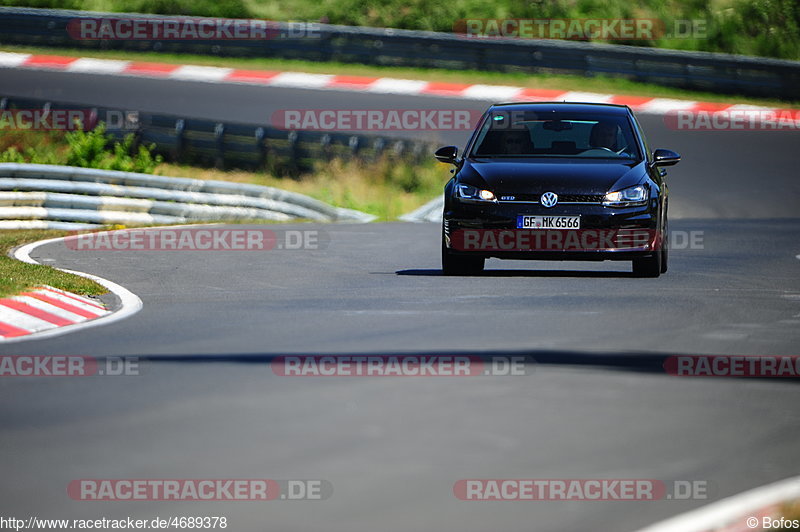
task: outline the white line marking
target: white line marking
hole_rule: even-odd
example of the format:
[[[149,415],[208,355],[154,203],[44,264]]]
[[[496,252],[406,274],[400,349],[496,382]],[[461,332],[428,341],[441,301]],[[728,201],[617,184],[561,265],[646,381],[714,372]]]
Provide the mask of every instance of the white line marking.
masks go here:
[[[637,110],[640,112],[650,113],[665,114],[671,111],[684,110],[692,109],[696,106],[697,102],[692,101],[662,98],[654,98],[640,105]]]
[[[715,530],[734,523],[737,519],[742,519],[763,508],[789,500],[800,498],[800,476],[796,476],[744,492],[642,529],[638,532],[704,532],[710,530]]]
[[[745,104],[735,104],[727,108],[727,110],[743,110],[748,111],[746,110],[759,111],[771,111],[775,108],[760,106]]]
[[[476,84],[469,87],[462,92],[462,96],[466,98],[484,100],[499,101],[514,100],[524,90],[520,87]]]
[[[74,323],[84,321],[88,318],[84,317],[46,302],[30,296],[12,296],[9,299],[21,302],[38,309],[70,321]]]
[[[606,103],[613,99],[615,95],[588,92],[574,91],[569,91],[561,96],[560,99],[569,102],[599,103]]]
[[[391,78],[379,78],[370,84],[367,89],[368,92],[391,94],[420,94],[428,85],[428,81]]]
[[[48,293],[43,293],[43,295],[56,300],[85,311],[97,316],[101,316],[107,312],[104,310],[98,309],[95,305],[83,303],[65,295],[53,292],[46,292]]]
[[[796,256],[796,257],[799,261],[800,259],[800,254],[799,254],[797,255]]]
[[[0,303],[0,321],[10,324],[16,327],[31,331],[38,331],[55,327],[56,325],[44,320],[35,317],[25,313],[5,306]]]
[[[108,310],[96,301],[90,298],[73,293],[68,292],[46,285],[44,285],[40,291],[44,293],[52,292],[65,295],[71,299],[76,299],[83,302],[88,305],[92,306],[98,310]],[[55,259],[42,259],[44,260],[53,262]]]
[[[112,60],[89,58],[81,58],[69,64],[67,71],[73,72],[111,74],[115,74],[123,72],[131,62],[120,60]]]
[[[30,335],[1,339],[0,343],[9,343],[34,339],[48,338],[91,327],[108,324],[124,319],[138,312],[143,306],[140,298],[122,286],[103,278],[91,274],[63,269],[59,270],[90,279],[105,287],[119,298],[121,305],[119,309],[111,313],[101,317],[72,325],[61,327],[35,333]],[[39,264],[30,257],[30,253],[40,246],[64,240],[67,237],[58,237],[28,244],[16,249],[12,256],[17,259],[30,264]]]
[[[306,88],[323,88],[329,84],[334,75],[301,73],[297,72],[284,72],[272,78],[268,85],[272,86]]]
[[[17,67],[24,64],[31,56],[31,54],[0,52],[0,67]]]
[[[204,66],[184,65],[171,72],[167,78],[174,79],[196,81],[206,81],[215,82],[223,80],[233,72],[233,69],[216,67]]]

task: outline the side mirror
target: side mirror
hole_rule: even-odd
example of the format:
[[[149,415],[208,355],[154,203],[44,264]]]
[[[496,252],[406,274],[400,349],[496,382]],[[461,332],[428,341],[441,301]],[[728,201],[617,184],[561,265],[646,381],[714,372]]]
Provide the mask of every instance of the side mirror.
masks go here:
[[[455,146],[446,146],[438,149],[434,154],[435,158],[439,161],[445,163],[456,164],[456,160],[458,152],[458,148]]]
[[[653,166],[660,167],[667,166],[671,166],[676,164],[681,161],[681,156],[677,153],[670,150],[662,149],[656,149],[653,154]]]

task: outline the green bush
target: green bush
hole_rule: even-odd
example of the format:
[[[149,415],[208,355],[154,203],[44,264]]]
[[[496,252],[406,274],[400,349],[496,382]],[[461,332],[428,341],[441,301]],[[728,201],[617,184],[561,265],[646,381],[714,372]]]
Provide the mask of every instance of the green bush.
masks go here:
[[[132,155],[134,138],[133,134],[126,135],[121,142],[112,140],[105,132],[105,126],[102,122],[94,130],[88,131],[77,130],[67,133],[66,138],[69,148],[66,158],[66,165],[73,166],[145,173],[152,173],[157,165],[164,160],[160,155],[154,157],[151,153],[155,146],[139,146],[134,155]]]
[[[12,146],[5,151],[0,154],[0,163],[25,163],[26,160],[23,154],[19,152],[16,148]]]
[[[65,136],[69,149],[66,156],[66,164],[72,166],[90,168],[100,168],[107,155],[106,148],[109,142],[109,140],[105,134],[105,128],[104,124],[100,124],[95,130],[85,132],[79,129],[68,133]]]
[[[116,142],[110,135],[106,134],[105,125],[101,123],[93,131],[74,130],[63,135],[63,139],[66,143],[66,149],[62,148],[64,142],[58,143],[58,139],[53,139],[53,132],[46,133],[31,131],[14,138],[16,145],[7,146],[0,154],[0,162],[51,164],[61,164],[71,166],[145,173],[153,173],[157,165],[164,161],[160,155],[153,156],[154,145],[147,146],[141,145],[134,150],[135,137],[131,134]],[[17,146],[29,145],[22,153]],[[47,136],[50,142],[41,142],[43,136]]]

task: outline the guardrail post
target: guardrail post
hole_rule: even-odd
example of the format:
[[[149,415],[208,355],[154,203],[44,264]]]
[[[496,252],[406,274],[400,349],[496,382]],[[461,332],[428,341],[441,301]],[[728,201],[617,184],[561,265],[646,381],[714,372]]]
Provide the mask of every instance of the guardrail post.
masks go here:
[[[135,111],[126,111],[124,118],[124,122],[123,126],[126,133],[122,133],[124,134],[128,133],[133,135],[133,139],[131,147],[132,155],[134,155],[138,153],[141,142],[142,133],[141,124],[139,117],[139,113]]]
[[[222,123],[216,123],[214,130],[214,134],[216,145],[217,151],[215,159],[215,167],[220,169],[224,169],[224,159],[225,149],[224,145],[225,125]]]
[[[258,127],[255,131],[254,137],[255,141],[255,148],[257,152],[257,168],[264,168],[266,163],[267,155],[267,147],[265,143],[266,135],[264,127]]]
[[[88,121],[82,125],[83,132],[92,131],[96,128],[99,123],[99,118],[98,109],[94,106],[90,111]],[[108,124],[105,125],[108,127]]]
[[[322,155],[326,161],[330,161],[332,157],[331,142],[331,136],[328,134],[326,134],[321,137],[320,143]]]
[[[412,146],[412,157],[415,162],[418,162],[422,160],[424,156],[427,156],[427,150],[425,150],[422,144],[416,143]]]
[[[334,60],[334,48],[332,44],[333,40],[332,33],[329,31],[325,33],[324,37],[321,37],[321,42],[319,47],[322,53],[321,61],[330,62]]]
[[[383,152],[386,144],[385,140],[381,136],[373,142],[374,158],[375,160],[379,159]]]
[[[350,149],[351,157],[357,157],[360,147],[360,138],[357,136],[351,136],[348,141],[348,145]]]
[[[182,119],[178,119],[175,124],[175,128],[176,142],[173,154],[174,161],[181,161],[183,156],[184,148],[185,136],[184,138],[185,130],[185,121]]]
[[[397,140],[397,141],[393,143],[392,149],[393,153],[396,157],[401,157],[403,154],[405,150],[405,142],[401,140]]]
[[[294,176],[298,175],[299,164],[298,141],[299,134],[295,131],[290,131],[287,137],[288,144],[289,160],[288,166],[290,173]]]

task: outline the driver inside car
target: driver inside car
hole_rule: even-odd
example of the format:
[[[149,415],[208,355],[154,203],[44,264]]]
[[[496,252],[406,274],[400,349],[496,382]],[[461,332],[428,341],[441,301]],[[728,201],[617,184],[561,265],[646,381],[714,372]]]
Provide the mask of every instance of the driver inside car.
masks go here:
[[[529,133],[526,129],[521,131],[507,131],[503,137],[504,151],[505,154],[513,155],[524,154],[533,154],[534,146]]]
[[[617,137],[617,126],[613,124],[604,122],[599,122],[593,126],[590,135],[589,144],[591,148],[604,148],[612,151],[616,151]]]

